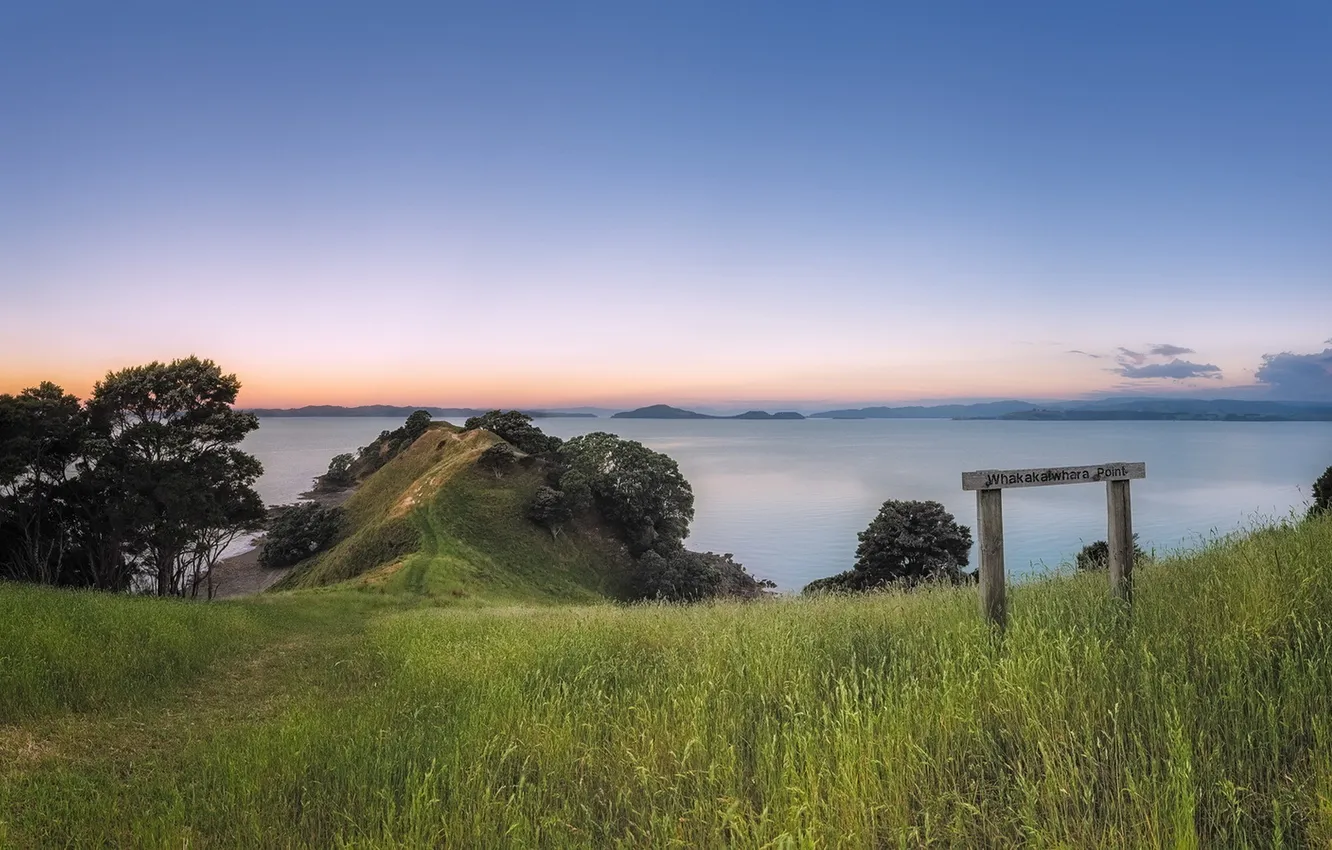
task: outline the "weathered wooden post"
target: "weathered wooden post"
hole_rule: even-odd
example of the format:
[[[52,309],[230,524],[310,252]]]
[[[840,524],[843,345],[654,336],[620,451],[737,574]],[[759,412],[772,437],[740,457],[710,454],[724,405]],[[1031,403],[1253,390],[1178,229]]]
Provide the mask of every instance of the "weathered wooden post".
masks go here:
[[[980,603],[983,616],[1002,628],[1006,622],[1006,596],[1003,547],[1002,490],[1008,488],[1103,481],[1107,483],[1107,537],[1111,593],[1118,598],[1131,602],[1132,588],[1133,543],[1129,481],[1146,477],[1145,463],[1118,462],[1091,466],[1004,470],[984,470],[962,473],[963,490],[977,490],[978,536],[980,555]]]
[[[979,570],[979,585],[981,614],[990,622],[1002,629],[1006,623],[1006,585],[1004,565],[1002,510],[1002,489],[982,489],[977,491],[978,537],[980,559]]]
[[[1131,511],[1130,480],[1121,479],[1107,481],[1107,540],[1109,560],[1109,581],[1112,595],[1128,603],[1132,601],[1132,571],[1134,563],[1134,552]]]

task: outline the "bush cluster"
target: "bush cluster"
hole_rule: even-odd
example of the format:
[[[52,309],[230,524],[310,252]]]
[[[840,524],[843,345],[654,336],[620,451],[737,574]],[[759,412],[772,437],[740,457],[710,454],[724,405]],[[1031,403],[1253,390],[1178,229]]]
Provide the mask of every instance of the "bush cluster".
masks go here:
[[[340,507],[324,507],[312,501],[278,508],[270,524],[259,559],[260,565],[271,568],[279,568],[293,565],[325,548],[335,540],[342,529],[343,513]]]

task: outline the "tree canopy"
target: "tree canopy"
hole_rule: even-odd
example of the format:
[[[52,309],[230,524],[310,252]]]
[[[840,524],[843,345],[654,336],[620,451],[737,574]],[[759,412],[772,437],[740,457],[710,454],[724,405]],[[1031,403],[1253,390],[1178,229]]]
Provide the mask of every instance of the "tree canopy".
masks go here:
[[[86,406],[49,382],[0,401],[0,576],[124,591],[140,575],[161,595],[195,595],[226,545],[239,533],[256,528],[265,516],[262,502],[252,486],[262,471],[258,461],[237,446],[259,424],[254,416],[232,409],[240,384],[211,361],[190,357],[165,364],[157,362],[110,373],[96,387]]]
[[[1312,488],[1313,502],[1309,512],[1310,516],[1332,512],[1332,466],[1329,466],[1325,472],[1315,481]]]
[[[546,434],[532,424],[532,417],[515,410],[504,411],[496,409],[481,415],[468,418],[464,423],[463,430],[485,429],[497,435],[524,453],[536,455],[551,453],[559,450],[562,442],[559,438]]]
[[[810,583],[805,592],[833,590],[860,591],[895,585],[909,587],[925,581],[944,581],[959,582],[967,578],[961,570],[968,565],[972,540],[969,528],[957,523],[954,517],[937,501],[887,500],[867,528],[858,535],[857,559],[852,570]]]
[[[603,432],[595,432],[565,441],[558,456],[566,468],[560,479],[561,484],[574,473],[579,487],[585,487],[601,514],[615,525],[635,555],[654,548],[662,552],[687,538],[694,513],[694,502],[692,489],[674,460],[637,442]]]

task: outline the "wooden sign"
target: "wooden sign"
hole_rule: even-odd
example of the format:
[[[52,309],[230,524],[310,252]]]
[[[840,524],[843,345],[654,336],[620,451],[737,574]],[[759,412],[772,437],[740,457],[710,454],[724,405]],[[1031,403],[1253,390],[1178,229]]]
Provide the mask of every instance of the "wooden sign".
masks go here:
[[[1146,465],[1142,462],[1117,462],[1088,466],[990,470],[962,473],[963,489],[977,491],[980,602],[983,616],[1002,629],[1006,622],[1006,587],[1004,571],[1002,500],[1002,489],[1077,483],[1107,482],[1107,541],[1109,553],[1109,576],[1112,595],[1127,603],[1131,601],[1131,578],[1134,552],[1131,513],[1130,480],[1146,478]]]
[[[974,471],[962,473],[963,491],[997,489],[1120,480],[1142,479],[1146,478],[1146,467],[1144,462],[1118,462],[1088,466]]]

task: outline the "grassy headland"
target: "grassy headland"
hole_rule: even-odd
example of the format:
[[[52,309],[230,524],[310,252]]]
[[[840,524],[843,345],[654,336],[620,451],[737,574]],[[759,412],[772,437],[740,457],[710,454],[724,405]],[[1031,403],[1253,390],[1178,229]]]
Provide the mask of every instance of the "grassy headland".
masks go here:
[[[0,586],[0,682],[27,682],[0,716],[0,846],[901,846],[1254,847],[1327,845],[1332,830],[1332,519],[1261,531],[1140,570],[1131,618],[1106,598],[1104,576],[1078,575],[1014,587],[1007,634],[990,634],[976,613],[974,589],[679,607],[613,605],[440,607],[415,594],[328,588],[210,606],[189,606]],[[147,695],[137,685],[147,669],[164,671]],[[495,601],[513,601],[524,593],[516,583]]]

